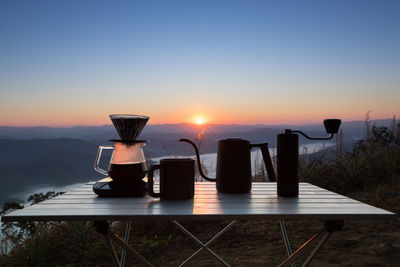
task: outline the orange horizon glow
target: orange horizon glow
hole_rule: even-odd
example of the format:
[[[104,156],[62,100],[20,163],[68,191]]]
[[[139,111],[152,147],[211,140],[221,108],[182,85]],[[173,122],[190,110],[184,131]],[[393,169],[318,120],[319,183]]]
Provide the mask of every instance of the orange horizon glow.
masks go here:
[[[305,124],[320,124],[325,118],[339,118],[343,121],[364,121],[366,113],[355,116],[346,116],[343,114],[322,113],[317,116],[309,114],[301,116],[303,114],[285,114],[286,116],[279,117],[263,118],[261,116],[253,117],[248,114],[242,114],[231,117],[209,113],[208,115],[196,115],[188,118],[186,117],[170,116],[174,119],[167,119],[165,115],[159,116],[150,114],[150,119],[147,125],[173,124],[187,123],[199,126],[210,124],[223,124],[227,125],[232,124],[253,125],[260,124],[269,125],[296,124],[300,125]],[[21,127],[59,127],[90,126],[94,126],[111,125],[111,122],[107,114],[96,115],[92,114],[81,114],[81,116],[72,116],[75,114],[70,114],[67,116],[40,116],[30,117],[26,116],[25,118],[18,117],[0,118],[0,126]],[[392,119],[394,115],[397,119],[400,114],[385,115],[381,114],[378,116],[372,112],[370,115],[370,120],[388,119]]]
[[[203,118],[199,117],[197,118],[196,119],[196,123],[197,125],[201,125],[205,123],[205,120]]]

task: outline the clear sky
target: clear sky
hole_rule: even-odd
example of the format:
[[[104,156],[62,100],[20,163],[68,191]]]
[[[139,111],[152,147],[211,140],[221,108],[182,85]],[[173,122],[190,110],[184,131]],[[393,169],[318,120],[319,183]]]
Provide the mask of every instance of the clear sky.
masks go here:
[[[128,113],[150,115],[150,123],[188,122],[199,116],[212,123],[291,123],[320,122],[324,118],[341,118],[345,120],[361,120],[369,110],[373,119],[400,117],[400,1],[378,0],[252,1],[193,0],[179,1],[114,1],[56,0],[42,1],[0,0],[0,125],[32,126],[36,125],[59,126],[109,124],[108,113]]]

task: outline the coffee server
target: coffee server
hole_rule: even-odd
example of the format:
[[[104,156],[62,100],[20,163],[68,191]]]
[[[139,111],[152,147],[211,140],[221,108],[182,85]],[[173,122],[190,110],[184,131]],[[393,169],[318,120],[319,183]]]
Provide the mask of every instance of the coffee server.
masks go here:
[[[143,179],[146,175],[147,171],[146,162],[142,148],[146,145],[147,141],[137,139],[149,119],[147,116],[124,114],[112,114],[110,118],[118,133],[121,139],[119,140],[110,140],[114,142],[114,146],[99,146],[94,168],[100,173],[105,175],[109,175],[112,181],[100,181],[94,184],[93,188],[94,192],[100,196],[109,197],[136,197],[143,196],[147,191],[147,183]],[[101,169],[99,165],[102,151],[106,149],[113,150],[108,170]]]

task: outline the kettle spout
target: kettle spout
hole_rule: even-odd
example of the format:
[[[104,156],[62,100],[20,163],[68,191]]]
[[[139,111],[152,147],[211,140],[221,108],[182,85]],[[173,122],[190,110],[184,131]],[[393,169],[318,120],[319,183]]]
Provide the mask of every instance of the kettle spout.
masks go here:
[[[184,138],[183,138],[178,141],[180,142],[186,142],[192,145],[195,151],[196,155],[197,162],[200,175],[201,175],[201,177],[208,181],[213,182],[217,181],[216,180],[216,178],[210,178],[204,175],[204,174],[202,170],[200,160],[199,151],[195,143],[188,139]]]

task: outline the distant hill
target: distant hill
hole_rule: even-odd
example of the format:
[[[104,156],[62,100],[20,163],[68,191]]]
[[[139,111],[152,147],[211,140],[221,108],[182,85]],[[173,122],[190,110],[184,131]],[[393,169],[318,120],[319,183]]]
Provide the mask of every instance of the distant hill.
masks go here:
[[[38,139],[71,138],[89,140],[105,140],[118,138],[117,134],[113,126],[110,124],[99,126],[77,126],[64,128],[46,127],[20,127],[0,126],[0,139],[14,139],[18,140],[25,139]],[[243,125],[233,124],[229,125],[219,124],[211,124],[204,126],[198,126],[191,124],[184,123],[176,124],[148,124],[142,132],[142,136],[151,136],[159,134],[176,134],[200,132],[204,127],[207,133],[215,134],[230,133],[242,133],[265,128],[274,129],[281,131],[286,128],[295,129],[300,129],[306,131],[324,131],[321,121],[321,124],[299,125],[265,125],[261,124],[255,125]],[[365,121],[351,121],[342,123],[342,128],[351,135],[358,135],[361,139],[364,132]],[[384,120],[376,120],[370,122],[379,125],[389,125],[391,121],[389,118]]]
[[[102,135],[111,138],[116,138],[117,135],[113,126],[111,125],[104,125],[102,126],[77,126],[65,128],[47,127],[20,127],[0,126],[0,135],[1,139],[14,139],[18,140],[25,139],[45,139],[64,138],[89,139],[101,139]]]
[[[12,200],[12,196],[32,186],[56,185],[60,186],[101,179],[102,175],[93,170],[93,166],[98,147],[100,145],[111,144],[108,139],[117,138],[116,130],[110,125],[102,126],[83,126],[67,128],[30,127],[23,128],[13,127],[0,127],[0,159],[0,205],[5,201]],[[217,140],[232,137],[237,137],[249,140],[254,143],[268,142],[272,148],[276,146],[276,135],[282,132],[284,128],[298,129],[302,130],[311,136],[327,136],[322,125],[307,125],[303,126],[289,125],[274,126],[256,125],[208,125],[204,127],[197,127],[187,124],[147,125],[140,138],[151,140],[144,148],[145,153],[148,159],[158,157],[180,155],[193,155],[194,151],[188,144],[177,142],[182,137],[196,140],[198,134],[205,129],[202,135],[201,148],[202,153],[215,153],[217,148]],[[343,122],[342,127],[345,143],[349,144],[363,137],[365,130],[365,122],[360,121],[356,122]],[[378,125],[389,125],[390,119],[372,122]],[[105,169],[110,158],[105,157],[103,164]],[[300,144],[311,142],[301,137]]]
[[[98,145],[94,142],[84,140],[60,138],[46,140],[42,139],[24,140],[0,140],[1,153],[0,154],[0,180],[1,184],[0,191],[1,196],[0,201],[10,200],[12,196],[19,192],[23,191],[32,186],[51,185],[59,186],[99,179],[102,176],[93,170],[93,164]]]

